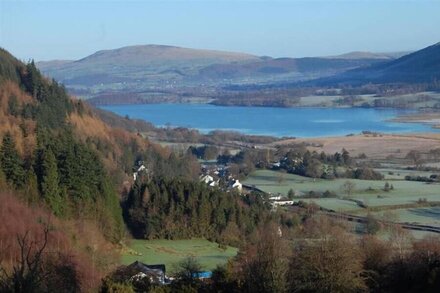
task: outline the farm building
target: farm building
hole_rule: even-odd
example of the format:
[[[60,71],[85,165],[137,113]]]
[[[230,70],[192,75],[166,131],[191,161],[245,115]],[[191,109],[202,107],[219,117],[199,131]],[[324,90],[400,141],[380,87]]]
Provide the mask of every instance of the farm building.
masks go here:
[[[141,280],[147,277],[150,283],[160,285],[169,284],[170,282],[166,275],[166,269],[164,264],[148,265],[138,261],[136,261],[131,264],[124,269],[132,275],[130,281],[136,280],[137,281]]]

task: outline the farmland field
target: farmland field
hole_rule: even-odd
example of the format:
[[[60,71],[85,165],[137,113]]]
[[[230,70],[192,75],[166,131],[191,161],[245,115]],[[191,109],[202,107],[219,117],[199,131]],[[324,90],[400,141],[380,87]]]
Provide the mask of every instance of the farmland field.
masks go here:
[[[381,169],[383,168],[375,170],[379,172],[384,176],[385,181],[386,180],[404,180],[406,175],[407,176],[421,176],[430,178],[429,177],[429,176],[436,173],[437,172],[418,171],[414,170],[398,169],[387,168]]]
[[[369,213],[374,216],[381,219],[385,219],[388,217],[395,218],[396,221],[400,222],[421,224],[424,225],[440,226],[440,207],[425,207],[423,208],[396,209],[391,211],[385,212],[375,212]],[[359,214],[362,215],[367,215],[366,211]]]
[[[239,249],[227,246],[226,250],[219,248],[218,244],[204,239],[192,239],[188,240],[132,240],[127,249],[124,250],[122,254],[122,263],[127,265],[137,260],[149,264],[165,264],[167,271],[173,273],[175,264],[189,256],[195,257],[206,271],[214,269],[217,265],[226,263],[229,258],[234,257],[237,253]]]
[[[389,206],[415,203],[421,198],[425,198],[429,201],[440,201],[440,184],[429,184],[422,182],[399,180],[389,180],[388,182],[393,185],[394,189],[387,192],[383,190],[386,180],[377,180],[339,179],[330,180],[322,179],[316,179],[290,174],[267,170],[259,170],[252,173],[243,183],[252,186],[254,186],[266,192],[275,194],[280,193],[286,195],[290,189],[299,192],[307,192],[312,191],[323,192],[327,190],[334,192],[341,197],[346,196],[341,186],[347,181],[354,183],[354,191],[348,197],[359,200],[372,207]],[[337,198],[320,198],[318,199],[308,199],[308,201],[313,201],[322,207],[338,211],[351,211],[360,210],[361,208],[351,201]]]

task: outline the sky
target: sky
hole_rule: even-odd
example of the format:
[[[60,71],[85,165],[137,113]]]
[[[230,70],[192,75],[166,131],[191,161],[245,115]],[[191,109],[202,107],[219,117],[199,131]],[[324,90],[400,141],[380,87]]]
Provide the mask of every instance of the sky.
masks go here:
[[[171,45],[194,48],[244,52],[262,56],[283,57],[328,56],[354,51],[388,52],[417,50],[440,41],[440,0],[431,1],[421,0],[406,1],[400,0],[353,0],[349,1],[335,0],[320,1],[278,0],[199,0],[182,0],[178,1],[160,0],[127,1],[83,0],[72,1],[62,0],[53,1],[39,0],[0,0],[0,45],[22,60],[80,59],[102,49],[112,49],[131,45],[150,44]]]

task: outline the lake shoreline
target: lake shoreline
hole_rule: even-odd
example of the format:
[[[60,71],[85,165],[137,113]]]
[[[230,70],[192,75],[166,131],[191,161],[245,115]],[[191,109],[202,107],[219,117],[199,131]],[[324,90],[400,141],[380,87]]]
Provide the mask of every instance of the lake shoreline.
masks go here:
[[[377,108],[341,107],[291,107],[287,108],[234,106],[220,106],[208,104],[144,104],[142,105],[121,105],[99,106],[99,108],[113,112],[123,117],[139,119],[150,122],[157,127],[166,127],[195,129],[204,134],[217,130],[224,131],[238,132],[247,135],[270,136],[279,138],[288,137],[306,138],[336,136],[343,136],[359,134],[364,132],[391,133],[395,134],[437,132],[439,131],[424,123],[400,121],[394,120],[412,114],[414,110],[400,109]]]

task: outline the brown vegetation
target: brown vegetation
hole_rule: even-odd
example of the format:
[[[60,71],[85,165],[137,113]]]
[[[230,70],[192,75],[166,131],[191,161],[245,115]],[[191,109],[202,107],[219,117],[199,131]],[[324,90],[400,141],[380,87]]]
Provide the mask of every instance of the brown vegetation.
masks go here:
[[[422,152],[426,152],[437,147],[440,141],[438,136],[434,135],[393,135],[381,134],[379,135],[367,134],[365,135],[360,135],[340,137],[315,138],[309,139],[292,139],[276,142],[275,145],[285,145],[302,143],[303,142],[307,144],[310,150],[315,150],[319,152],[323,151],[326,153],[334,153],[344,148],[353,156],[364,154],[369,158],[374,159],[384,159],[391,155],[397,158],[404,158],[409,151],[413,150],[417,150]]]
[[[116,256],[108,252],[112,246],[104,239],[96,226],[92,222],[79,221],[65,221],[56,218],[43,208],[36,206],[30,207],[19,200],[16,196],[2,192],[0,196],[0,220],[1,224],[0,229],[0,265],[9,274],[22,258],[23,246],[30,258],[35,257],[35,255],[45,242],[45,237],[47,237],[47,243],[42,252],[42,262],[67,262],[71,263],[77,274],[80,287],[83,291],[89,291],[97,287],[103,274],[107,272],[115,261]],[[47,235],[44,229],[48,229]]]
[[[18,108],[22,108],[26,104],[33,104],[34,102],[31,96],[24,93],[17,85],[9,81],[5,81],[0,88],[0,138],[2,138],[5,133],[10,132],[15,139],[18,152],[22,155],[29,154],[31,150],[35,147],[36,141],[35,131],[36,123],[29,119],[25,119],[12,115],[8,111],[10,99],[15,98],[18,104]]]

